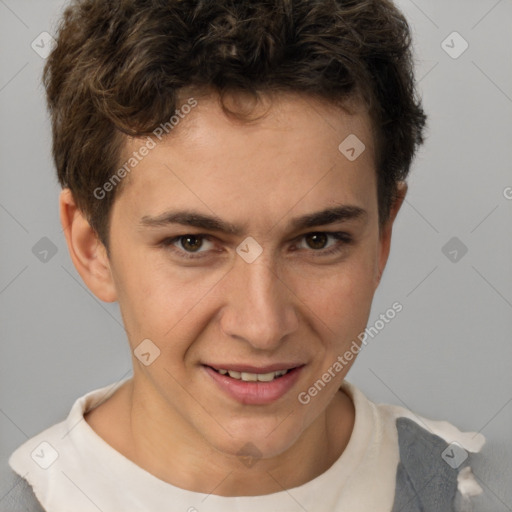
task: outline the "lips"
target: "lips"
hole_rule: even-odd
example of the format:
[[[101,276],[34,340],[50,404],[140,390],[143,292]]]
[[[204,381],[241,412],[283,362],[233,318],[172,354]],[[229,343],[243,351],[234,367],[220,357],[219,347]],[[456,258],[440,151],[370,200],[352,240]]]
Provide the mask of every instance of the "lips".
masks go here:
[[[268,404],[277,400],[282,397],[294,386],[305,364],[286,364],[280,363],[262,367],[257,367],[249,365],[231,365],[227,364],[213,365],[202,365],[207,373],[224,393],[238,402],[245,404],[259,405]]]

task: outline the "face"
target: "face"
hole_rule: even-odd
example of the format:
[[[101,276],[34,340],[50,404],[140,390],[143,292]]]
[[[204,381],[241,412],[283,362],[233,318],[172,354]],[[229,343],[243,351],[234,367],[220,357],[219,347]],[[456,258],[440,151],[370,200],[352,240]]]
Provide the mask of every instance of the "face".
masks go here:
[[[190,436],[227,454],[235,454],[249,441],[267,458],[282,453],[322,420],[353,360],[333,373],[332,366],[366,327],[374,292],[387,255],[384,240],[379,231],[376,177],[369,117],[362,111],[354,115],[302,96],[274,97],[265,117],[249,125],[226,118],[214,97],[199,99],[196,107],[132,171],[111,211],[109,266],[132,350],[143,353],[144,365],[134,356],[134,387],[144,398],[148,409]],[[353,133],[367,148],[352,162],[337,147]],[[299,399],[331,367],[331,381],[305,404]],[[125,148],[128,156],[147,140],[131,140]]]

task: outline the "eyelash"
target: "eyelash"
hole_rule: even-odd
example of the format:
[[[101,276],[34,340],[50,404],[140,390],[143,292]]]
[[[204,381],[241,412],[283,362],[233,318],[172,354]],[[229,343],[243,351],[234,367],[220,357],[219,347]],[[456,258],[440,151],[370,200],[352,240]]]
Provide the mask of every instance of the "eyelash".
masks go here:
[[[316,256],[330,256],[341,252],[345,246],[354,242],[352,238],[347,232],[334,232],[316,231],[314,232],[310,232],[300,236],[298,240],[301,240],[308,236],[321,234],[333,238],[339,242],[329,249],[309,249],[312,253],[317,253]],[[197,238],[209,240],[212,237],[202,234],[186,234],[164,239],[159,245],[164,247],[179,255],[179,257],[186,259],[200,259],[208,256],[207,251],[199,253],[192,253],[176,248],[173,244],[188,236],[192,236]]]

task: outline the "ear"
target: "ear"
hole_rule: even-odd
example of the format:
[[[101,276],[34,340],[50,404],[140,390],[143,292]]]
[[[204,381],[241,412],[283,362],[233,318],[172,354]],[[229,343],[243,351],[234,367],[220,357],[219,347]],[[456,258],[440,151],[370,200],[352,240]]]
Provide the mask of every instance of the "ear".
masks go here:
[[[399,182],[397,189],[397,194],[394,203],[391,205],[389,217],[385,224],[381,228],[380,232],[378,265],[375,288],[379,285],[383,272],[387,262],[390,250],[392,230],[393,224],[398,213],[402,205],[408,190],[408,186],[406,182]]]
[[[77,207],[72,194],[69,188],[64,188],[61,193],[59,201],[60,217],[70,255],[74,265],[84,282],[92,293],[101,300],[107,302],[113,302],[117,300],[117,296],[106,249],[84,215]]]

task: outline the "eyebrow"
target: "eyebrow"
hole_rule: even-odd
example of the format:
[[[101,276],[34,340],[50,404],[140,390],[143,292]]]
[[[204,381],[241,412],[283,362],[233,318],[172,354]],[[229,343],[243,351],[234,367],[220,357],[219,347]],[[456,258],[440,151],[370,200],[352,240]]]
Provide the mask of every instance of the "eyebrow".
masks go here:
[[[140,221],[141,226],[146,227],[164,227],[170,224],[177,224],[194,227],[210,231],[215,231],[227,234],[240,235],[244,232],[244,227],[227,222],[215,216],[206,215],[190,210],[182,210],[178,211],[171,211],[163,213],[155,217],[143,216]],[[290,221],[290,225],[293,229],[298,230],[319,226],[367,218],[367,211],[357,206],[349,205],[340,205],[294,218]]]

